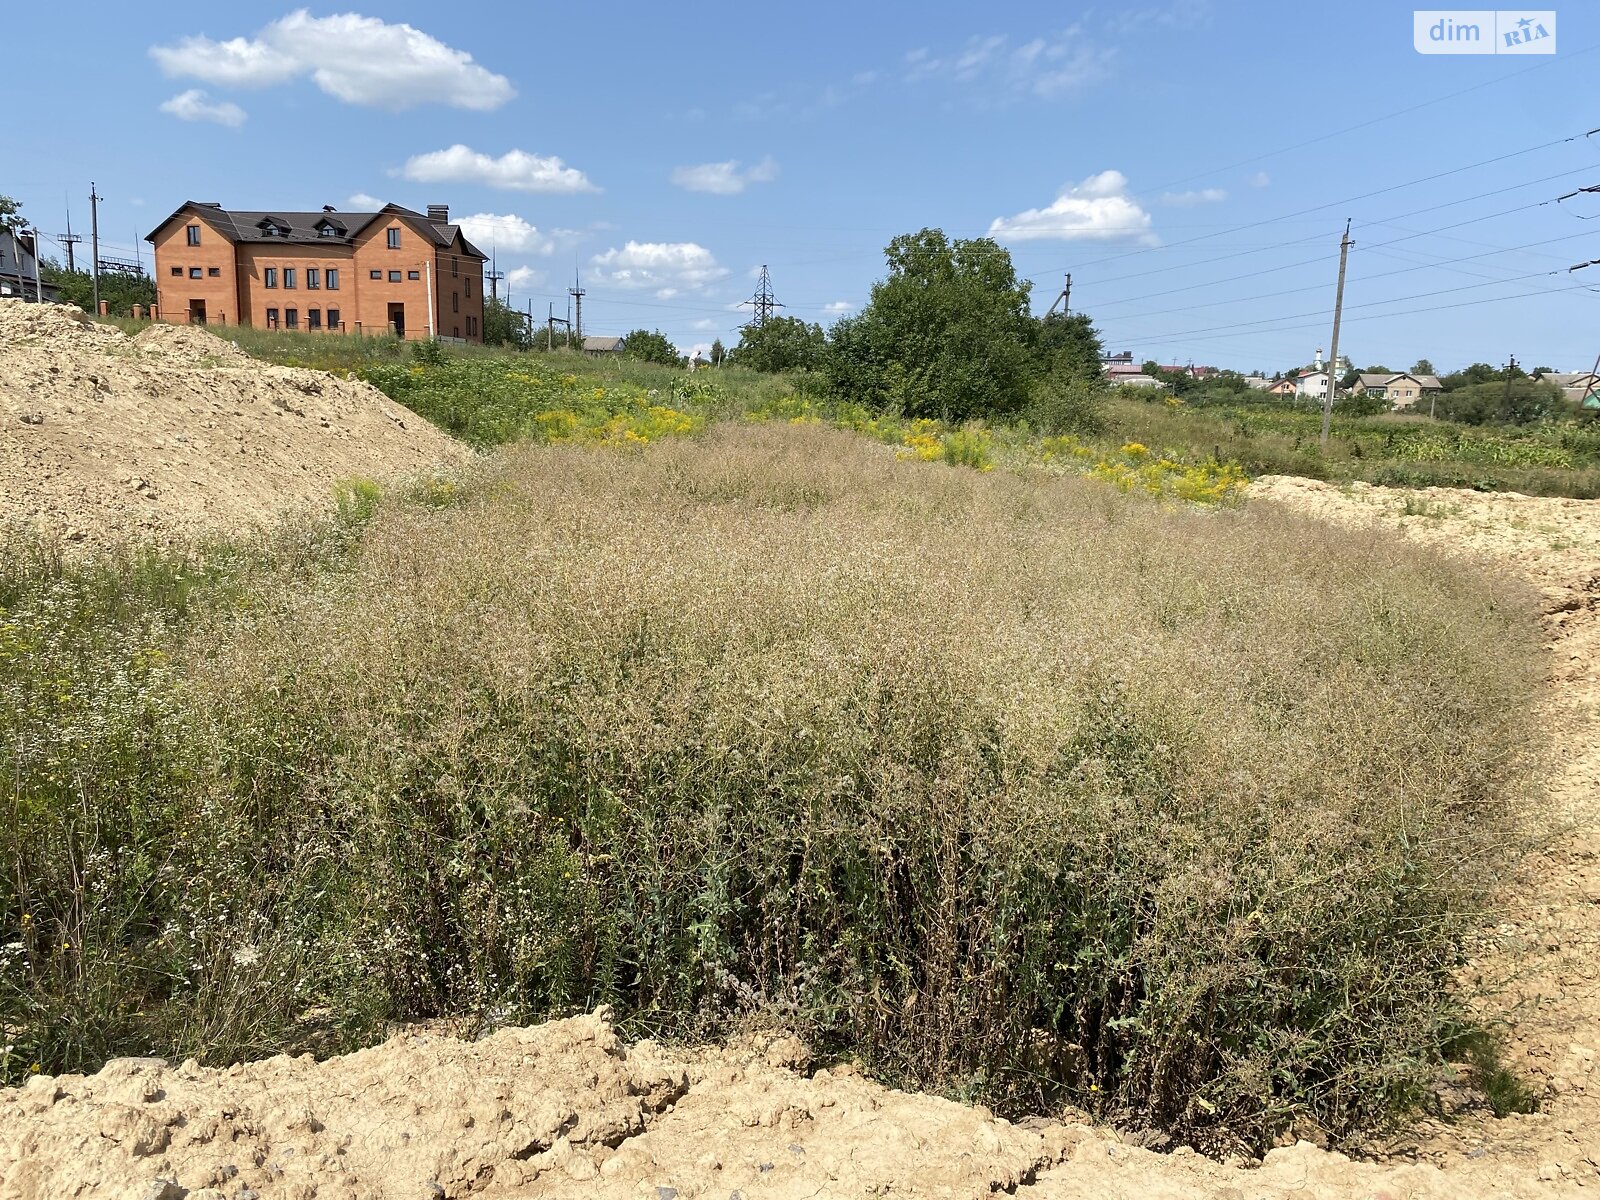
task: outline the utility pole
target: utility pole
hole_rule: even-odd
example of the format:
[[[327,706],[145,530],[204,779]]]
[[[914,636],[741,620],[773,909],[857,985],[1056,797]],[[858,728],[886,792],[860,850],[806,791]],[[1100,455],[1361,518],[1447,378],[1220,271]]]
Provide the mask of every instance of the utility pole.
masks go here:
[[[93,286],[93,303],[95,315],[99,313],[99,283],[100,275],[98,241],[98,204],[101,198],[97,194],[95,184],[91,181],[91,223]]]
[[[582,338],[582,301],[587,292],[582,287],[578,274],[575,270],[575,280],[574,287],[568,290],[575,303],[575,320],[576,336],[581,350]],[[573,327],[570,323],[568,328],[569,338],[573,336]]]
[[[36,227],[31,230],[32,248],[36,302],[43,303],[42,286],[40,272],[41,234]],[[25,298],[25,284],[22,291]]]
[[[65,248],[68,259],[68,272],[75,272],[75,246],[83,241],[82,236],[72,232],[70,217],[70,205],[66,212],[66,221],[67,231],[58,237],[59,243]]]
[[[775,300],[767,264],[762,264],[757,290],[751,299],[741,303],[752,306],[752,316],[745,328],[760,328],[773,316],[773,309],[786,306]]]
[[[1341,241],[1341,253],[1336,294],[1336,304],[1330,346],[1330,357],[1327,365],[1328,381],[1324,398],[1320,442],[1322,450],[1326,452],[1328,447],[1332,411],[1337,383],[1339,333],[1342,314],[1342,306],[1348,251],[1353,244],[1349,236],[1350,224],[1349,219]]]
[[[1047,315],[1054,313],[1058,304],[1062,306],[1063,316],[1070,315],[1070,294],[1072,279],[1071,274],[1067,273],[1065,277],[1065,285],[1052,304]]]

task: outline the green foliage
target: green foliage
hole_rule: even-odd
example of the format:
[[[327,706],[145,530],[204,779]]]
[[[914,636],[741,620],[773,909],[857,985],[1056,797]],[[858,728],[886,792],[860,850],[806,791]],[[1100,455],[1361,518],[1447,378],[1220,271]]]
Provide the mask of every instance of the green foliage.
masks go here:
[[[775,316],[758,325],[747,326],[742,330],[740,342],[729,355],[730,361],[749,369],[768,373],[791,371],[813,371],[821,367],[826,346],[826,337],[820,325],[808,323],[798,318]]]
[[[119,316],[130,315],[135,304],[147,309],[156,302],[155,282],[147,275],[141,274],[132,276],[117,272],[102,272],[99,285],[99,297],[107,303],[109,312]],[[42,279],[58,288],[62,302],[76,305],[86,312],[95,312],[93,275],[86,271],[69,271],[55,259],[44,259],[40,267]]]
[[[1105,433],[1107,426],[1107,391],[1097,382],[1085,379],[1069,367],[1063,367],[1042,376],[1031,385],[1029,402],[1019,415],[1019,420],[1031,430],[1047,436],[1067,434],[1089,436]]]
[[[1039,320],[1035,343],[1039,374],[1096,386],[1101,384],[1102,376],[1101,361],[1103,351],[1101,340],[1088,315],[1081,313],[1069,315],[1053,312]]]
[[[710,350],[710,361],[713,366],[721,366],[728,357],[728,353],[720,339],[715,339],[712,344]]]
[[[1414,375],[1432,375],[1437,377],[1437,373],[1431,361],[1425,358],[1421,358],[1414,363],[1410,369],[1410,373]]]
[[[623,353],[629,357],[642,361],[669,366],[679,366],[681,356],[672,342],[658,330],[653,332],[642,329],[636,329],[625,336],[623,343]]]
[[[532,338],[524,315],[496,298],[490,297],[484,302],[483,331],[484,344],[490,346],[505,346],[522,350],[530,349]]]
[[[0,195],[0,229],[13,234],[27,227],[27,220],[20,215],[21,203],[9,196]]]
[[[1463,384],[1442,393],[1433,401],[1438,418],[1470,425],[1497,423],[1528,425],[1540,423],[1565,412],[1567,407],[1562,391],[1553,384],[1522,377],[1504,378],[1500,380]]]
[[[335,486],[336,507],[339,521],[346,526],[360,526],[370,520],[376,513],[382,498],[382,490],[379,484],[369,479],[355,478],[338,482]]]
[[[825,368],[837,394],[872,408],[955,422],[981,417],[995,419],[1015,414],[1026,406],[1037,362],[1034,344],[1039,325],[1028,312],[1029,283],[1018,279],[1008,252],[991,239],[948,240],[940,229],[924,229],[920,233],[898,237],[886,248],[889,276],[874,286],[870,302],[858,316],[838,322],[832,329]]]

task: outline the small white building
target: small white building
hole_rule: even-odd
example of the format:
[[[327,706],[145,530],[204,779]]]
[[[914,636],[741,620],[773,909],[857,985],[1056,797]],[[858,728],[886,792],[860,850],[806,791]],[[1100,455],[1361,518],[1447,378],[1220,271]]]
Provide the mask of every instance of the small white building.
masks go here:
[[[59,292],[55,285],[40,277],[37,286],[34,278],[40,266],[35,251],[33,236],[27,232],[15,233],[0,228],[0,296],[33,300],[42,291],[44,301],[53,302],[59,301]]]

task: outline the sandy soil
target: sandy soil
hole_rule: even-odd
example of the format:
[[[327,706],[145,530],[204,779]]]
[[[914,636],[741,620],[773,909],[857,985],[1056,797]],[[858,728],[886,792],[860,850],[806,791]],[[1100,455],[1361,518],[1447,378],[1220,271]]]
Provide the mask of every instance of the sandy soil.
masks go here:
[[[1554,795],[1566,826],[1514,889],[1509,919],[1488,932],[1473,969],[1506,989],[1514,1062],[1546,1092],[1542,1113],[1503,1120],[1474,1115],[1414,1129],[1379,1161],[1357,1161],[1302,1143],[1273,1151],[1262,1164],[1217,1164],[1184,1149],[1161,1155],[1125,1143],[1111,1130],[1058,1122],[1007,1123],[980,1109],[882,1088],[845,1067],[812,1069],[803,1046],[789,1037],[691,1053],[619,1041],[605,1012],[469,1041],[415,1031],[342,1059],[280,1058],[220,1069],[120,1059],[93,1076],[39,1077],[0,1096],[0,1197],[128,1196],[148,1200],[255,1200],[259,1197],[528,1197],[752,1200],[876,1196],[977,1197],[1005,1193],[1037,1200],[1286,1200],[1290,1197],[1402,1198],[1572,1196],[1600,1190],[1600,994],[1591,969],[1600,921],[1600,503],[1444,491],[1406,492],[1275,478],[1253,484],[1252,497],[1338,522],[1383,526],[1526,572],[1543,588],[1554,682],[1547,717],[1564,765]]]
[[[115,328],[88,322],[76,308],[0,299],[0,524],[19,524],[85,547],[130,537],[169,541],[269,524],[287,513],[332,509],[336,482],[359,477],[389,482],[468,458],[468,450],[368,385],[319,372],[271,366],[249,358],[228,342],[198,328],[156,325],[131,339]]]

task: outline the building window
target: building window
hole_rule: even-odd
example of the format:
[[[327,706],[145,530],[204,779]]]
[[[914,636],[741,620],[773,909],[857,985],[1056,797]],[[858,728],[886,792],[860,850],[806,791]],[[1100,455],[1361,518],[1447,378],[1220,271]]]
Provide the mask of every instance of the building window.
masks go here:
[[[460,298],[459,293],[452,292],[452,312],[459,312],[459,300]]]
[[[191,246],[198,246],[200,243],[200,226],[197,224],[187,226],[187,244]]]
[[[210,277],[220,277],[221,273],[220,268],[216,267],[211,267],[207,269],[207,275]]]
[[[287,308],[285,311],[285,327],[289,329],[298,329],[298,310],[295,308]]]
[[[183,277],[183,268],[180,266],[174,266],[170,268],[170,274],[175,277]]]
[[[308,329],[317,330],[321,329],[321,322],[322,314],[320,309],[314,308],[310,308],[307,314],[307,323]]]
[[[189,278],[198,279],[203,277],[202,268],[198,267],[191,267],[189,270]]]
[[[388,272],[389,283],[400,283],[402,278],[402,273],[398,270],[392,270]]]
[[[455,256],[452,256],[451,267],[452,265],[452,276],[457,276],[459,273],[459,258]]]
[[[285,289],[296,289],[296,268],[283,268],[283,285]]]
[[[279,310],[274,307],[270,307],[265,310],[266,316],[266,323],[268,328],[277,328],[279,321]]]
[[[465,280],[465,293],[470,300],[472,293],[472,280],[470,276]]]
[[[457,338],[461,338],[461,330],[460,326],[455,326],[453,330],[453,336]]]
[[[275,289],[278,285],[278,269],[275,267],[268,267],[263,270],[264,287],[270,289]]]
[[[340,310],[336,308],[329,308],[327,311],[327,323],[330,330],[337,331],[340,327]]]
[[[319,236],[326,238],[336,236],[336,230],[330,225],[323,225],[319,231]]]
[[[306,285],[308,289],[320,289],[320,269],[314,268],[306,268]]]
[[[397,227],[387,229],[387,247],[390,249],[400,249],[401,230]]]
[[[422,274],[417,270],[412,270],[408,272],[408,279],[414,281],[420,280]]]
[[[339,270],[331,268],[325,270],[325,282],[327,290],[339,290]]]
[[[383,277],[383,271],[379,269],[374,269],[369,272],[370,279],[375,280],[381,280]]]

